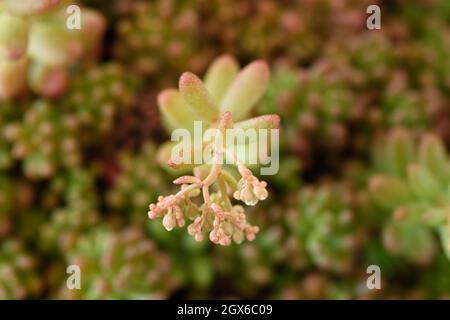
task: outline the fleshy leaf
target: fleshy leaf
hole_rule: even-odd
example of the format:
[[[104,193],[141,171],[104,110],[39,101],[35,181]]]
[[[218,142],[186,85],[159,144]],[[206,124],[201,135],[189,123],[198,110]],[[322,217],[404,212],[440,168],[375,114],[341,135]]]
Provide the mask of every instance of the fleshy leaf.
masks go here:
[[[250,128],[257,129],[275,129],[279,128],[280,122],[280,118],[278,115],[272,114],[274,115],[264,115],[252,118],[251,119],[235,123],[233,127],[239,129],[243,129],[245,130]]]
[[[14,16],[6,13],[0,13],[0,60],[15,61],[22,58],[26,52],[28,39],[28,29],[27,22],[23,18]]]
[[[419,163],[422,165],[430,172],[440,181],[444,184],[448,183],[449,172],[448,167],[448,159],[445,148],[441,141],[435,136],[431,134],[427,134],[423,139],[421,144],[419,148]]]
[[[426,265],[431,262],[436,251],[435,239],[431,231],[427,227],[422,224],[414,223],[399,223],[391,221],[387,223],[382,235],[384,244],[388,251],[395,254],[403,256],[411,260],[420,265]]]
[[[202,81],[195,75],[191,73],[187,72],[180,77],[179,84],[179,88],[181,93],[185,100],[192,108],[196,114],[198,120],[201,120],[209,122],[215,121],[218,117],[218,111],[213,99],[208,92]]]
[[[26,86],[26,76],[27,72],[28,60],[25,56],[20,61],[14,61],[0,62],[0,99],[9,99],[16,96],[25,90]]]
[[[195,116],[190,105],[188,105],[181,94],[175,89],[168,89],[161,92],[158,96],[158,106],[165,126],[169,134],[173,129],[185,128],[192,132],[195,119]]]
[[[269,146],[271,142],[271,129],[279,129],[280,119],[278,115],[264,115],[257,117],[251,119],[235,123],[233,127],[233,131],[235,139],[231,139],[235,141],[227,141],[227,144],[235,143],[239,144],[248,143],[253,143],[260,140],[260,135],[264,135]],[[259,131],[260,129],[265,131]]]
[[[445,253],[449,261],[450,261],[450,217],[447,225],[443,226],[439,229],[441,243]]]
[[[412,138],[408,131],[400,129],[396,129],[390,137],[390,139],[387,143],[386,154],[386,159],[388,162],[391,171],[395,174],[401,176],[405,176],[407,167],[414,159],[414,143]]]
[[[172,152],[173,148],[177,145],[177,142],[168,141],[168,142],[162,144],[158,149],[157,153],[156,158],[159,164],[164,168],[169,171],[175,171],[179,174],[181,173],[188,172],[197,166],[193,164],[180,164],[175,166],[173,165],[169,165],[169,161],[172,160]]]
[[[401,180],[395,177],[387,176],[380,176],[375,176],[370,179],[369,187],[372,196],[375,201],[381,205],[389,209],[392,209],[400,205],[405,201],[410,200],[412,195],[409,190],[408,185]]]
[[[43,64],[37,63],[33,63],[29,71],[29,83],[32,89],[36,92],[46,97],[53,98],[60,96],[64,91],[68,85],[69,79],[68,71],[64,68],[53,68]]]
[[[31,31],[28,52],[31,57],[44,64],[51,66],[65,66],[71,64],[79,58],[83,52],[83,47],[81,41],[76,35],[75,33],[72,33],[60,26],[61,21],[55,21],[50,22],[48,21],[33,24]]]
[[[234,80],[239,71],[239,67],[237,63],[233,57],[229,55],[223,55],[215,60],[211,65],[208,70],[205,77],[205,86],[212,97],[217,104],[219,104],[233,80]]]
[[[235,122],[244,119],[254,105],[264,94],[267,88],[269,80],[269,69],[267,63],[263,61],[255,61],[248,65],[239,73],[230,86],[220,104],[220,110],[222,113],[226,111],[231,111]]]
[[[425,168],[419,165],[413,164],[408,167],[408,181],[412,191],[419,197],[425,199],[429,200],[433,200],[437,198],[441,193],[442,189],[437,179]]]
[[[51,9],[60,4],[61,0],[18,0],[20,1],[14,0],[3,0],[3,5],[7,10],[16,14],[25,15],[29,15],[43,13]]]

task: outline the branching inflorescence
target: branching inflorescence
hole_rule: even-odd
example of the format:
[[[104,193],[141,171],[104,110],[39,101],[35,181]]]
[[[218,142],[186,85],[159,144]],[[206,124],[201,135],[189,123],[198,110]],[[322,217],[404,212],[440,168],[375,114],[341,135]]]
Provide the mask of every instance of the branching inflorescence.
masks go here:
[[[162,91],[158,98],[159,107],[168,129],[185,128],[192,133],[194,121],[200,121],[204,127],[216,129],[212,138],[202,138],[201,151],[210,150],[212,162],[196,164],[175,161],[174,151],[176,146],[173,142],[164,144],[159,151],[158,158],[174,169],[193,169],[193,175],[185,175],[174,180],[174,184],[182,186],[178,193],[167,196],[159,196],[157,204],[149,204],[149,219],[163,217],[163,225],[169,231],[176,227],[184,227],[187,219],[193,221],[188,227],[188,232],[198,241],[203,241],[205,231],[209,233],[209,238],[214,243],[222,245],[230,245],[232,241],[239,244],[245,239],[252,241],[259,230],[257,226],[251,225],[247,220],[244,207],[240,205],[232,205],[231,196],[251,206],[268,197],[267,183],[255,177],[242,156],[242,150],[249,150],[251,144],[258,142],[250,138],[244,142],[244,147],[239,148],[235,139],[224,139],[226,130],[254,130],[265,129],[271,130],[279,128],[279,117],[275,115],[266,115],[242,121],[248,114],[250,110],[262,96],[267,88],[269,73],[267,63],[260,61],[255,61],[239,72],[239,68],[235,60],[229,56],[222,56],[213,62],[207,73],[204,83],[192,73],[184,73],[179,80],[179,91],[172,89]],[[265,145],[259,145],[258,148],[265,148],[278,141],[265,141]],[[199,204],[193,199],[201,194],[204,201]],[[180,155],[196,152],[192,146],[190,150],[183,150]],[[224,159],[228,159],[226,163],[233,166],[224,166]],[[236,180],[236,170],[240,178]]]

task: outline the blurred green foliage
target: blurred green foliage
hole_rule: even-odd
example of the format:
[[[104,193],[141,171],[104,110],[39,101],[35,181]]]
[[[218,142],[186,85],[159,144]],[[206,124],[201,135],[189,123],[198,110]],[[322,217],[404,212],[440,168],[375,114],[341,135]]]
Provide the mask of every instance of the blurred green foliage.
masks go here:
[[[0,250],[0,299],[53,298],[93,299],[214,298],[361,299],[450,298],[449,228],[447,151],[450,146],[450,6],[447,0],[405,1],[211,0],[178,1],[172,0],[79,0],[83,12],[88,12],[88,28],[69,35],[63,27],[51,28],[64,20],[62,5],[43,14],[27,13],[29,18],[14,42],[7,34],[0,38]],[[159,222],[147,219],[148,204],[172,190],[173,175],[156,164],[156,149],[164,138],[154,94],[165,87],[176,87],[180,74],[186,70],[202,74],[214,57],[224,53],[233,54],[241,65],[262,57],[271,65],[270,87],[254,114],[277,113],[281,118],[280,173],[266,178],[270,185],[269,200],[249,210],[249,221],[260,226],[260,232],[254,241],[228,247],[213,246],[207,241],[197,243],[182,230],[165,231]],[[366,7],[371,4],[381,5],[382,30],[366,30]],[[366,267],[374,264],[381,267],[382,290],[368,290]],[[81,267],[81,290],[68,290],[66,268],[73,263]],[[29,42],[32,50],[15,62],[16,53]],[[44,41],[38,30],[52,30],[55,41]],[[0,4],[0,15],[21,15]],[[52,64],[49,55],[64,62]],[[428,220],[420,218],[428,212]]]

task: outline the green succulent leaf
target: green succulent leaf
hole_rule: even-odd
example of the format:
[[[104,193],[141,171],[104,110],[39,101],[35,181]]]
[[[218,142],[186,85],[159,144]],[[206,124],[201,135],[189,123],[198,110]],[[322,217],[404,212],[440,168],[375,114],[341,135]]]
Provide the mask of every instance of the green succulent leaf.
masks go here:
[[[419,164],[423,165],[430,173],[444,185],[448,183],[449,171],[448,163],[448,159],[445,148],[443,144],[436,136],[429,134],[424,137],[421,143],[419,149],[419,154],[418,158]]]
[[[400,179],[395,177],[379,175],[380,176],[375,176],[370,179],[369,187],[372,196],[375,201],[384,207],[388,209],[394,209],[400,204],[411,199],[413,197],[407,184]]]
[[[213,99],[206,88],[202,81],[195,75],[191,73],[187,72],[180,77],[179,84],[179,88],[182,95],[187,103],[191,106],[199,120],[205,121],[209,123],[216,120],[219,115],[218,111]]]
[[[244,119],[250,111],[257,101],[258,102],[265,92],[267,88],[269,80],[269,69],[267,63],[263,61],[256,61],[251,63],[242,70],[240,72],[231,84],[220,104],[220,109],[221,113],[228,111],[232,113],[234,121],[238,121]]]
[[[25,15],[30,15],[43,13],[55,7],[61,3],[61,0],[22,0],[18,1],[14,0],[3,0],[3,5],[7,10],[16,14]]]
[[[393,221],[387,223],[383,232],[383,242],[385,246],[390,252],[404,257],[420,265],[426,265],[431,262],[436,252],[436,242],[431,230],[424,225],[419,223],[405,223]]]
[[[205,78],[205,86],[209,93],[210,93],[216,104],[219,104],[221,100],[225,94],[230,85],[237,75],[239,71],[239,67],[237,62],[231,55],[225,55],[218,58],[212,63],[207,72]]]
[[[419,165],[413,164],[408,166],[408,181],[412,191],[420,198],[428,200],[436,200],[442,192],[442,189],[440,185],[438,180],[425,168]]]
[[[24,18],[14,16],[7,13],[0,13],[0,60],[11,60],[15,61],[23,57],[26,52],[28,39],[28,25]]]
[[[450,262],[450,220],[448,224],[449,225],[442,226],[439,230],[440,237],[442,246],[447,257]]]
[[[161,115],[163,119],[163,122],[166,128],[169,133],[176,129],[183,128],[187,129],[192,133],[194,122],[196,118],[191,106],[186,102],[180,92],[175,89],[168,89],[161,92],[158,96],[158,104]]]
[[[26,76],[28,64],[28,59],[25,57],[17,61],[0,61],[0,99],[9,99],[16,96],[25,90],[26,82]]]
[[[407,131],[402,130],[394,131],[388,142],[386,149],[386,159],[393,173],[400,176],[405,176],[408,164],[414,161],[414,144],[413,140],[411,136]]]
[[[32,25],[28,50],[29,55],[34,59],[44,64],[51,66],[65,66],[71,64],[79,58],[83,52],[82,44],[78,38],[77,33],[69,32],[65,27],[63,20],[56,19],[55,21],[51,20],[45,20],[37,22]]]

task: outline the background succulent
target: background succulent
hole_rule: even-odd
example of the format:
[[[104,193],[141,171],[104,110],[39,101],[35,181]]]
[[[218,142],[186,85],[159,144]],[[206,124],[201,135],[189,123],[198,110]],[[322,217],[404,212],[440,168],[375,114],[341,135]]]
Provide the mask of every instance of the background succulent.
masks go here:
[[[147,1],[134,1],[128,14],[120,18],[117,25],[118,42],[114,49],[115,56],[137,73],[150,76],[162,83],[164,78],[172,81],[189,65],[192,71],[198,71],[205,66],[210,58],[208,52],[202,51],[200,18],[195,7],[196,2],[176,1],[158,1],[153,2]],[[176,76],[172,78],[167,77],[171,74]]]
[[[426,264],[432,261],[435,251],[435,239],[432,233],[433,228],[440,235],[443,249],[448,252],[448,219],[446,210],[448,163],[447,154],[440,140],[431,134],[423,136],[419,147],[415,148],[414,138],[406,131],[396,130],[390,136],[389,141],[382,146],[375,153],[380,173],[371,178],[370,187],[374,200],[381,206],[392,213],[392,218],[386,222],[383,237],[384,243],[388,250],[411,259],[417,263]]]
[[[50,1],[40,0],[36,2],[26,1],[16,5],[13,1],[4,1],[0,9],[0,21],[2,32],[0,36],[0,99],[10,99],[25,94],[28,89],[40,95],[52,98],[61,95],[66,89],[70,80],[70,75],[81,71],[98,58],[100,44],[105,28],[105,19],[100,13],[89,8],[83,7],[83,13],[80,17],[82,29],[72,29],[67,27],[68,15],[65,9],[70,5],[78,3],[64,0],[58,1]]]
[[[77,134],[80,124],[79,120],[73,115],[65,113],[54,105],[46,101],[42,100],[34,102],[32,106],[27,110],[23,116],[23,120],[9,123],[4,128],[3,135],[5,136],[5,140],[11,142],[13,146],[11,153],[13,157],[22,161],[23,172],[28,176],[32,178],[47,178],[55,174],[56,171],[61,168],[70,168],[78,165],[81,161],[81,154]]]
[[[21,299],[37,297],[42,287],[42,281],[38,271],[38,259],[29,253],[23,243],[17,239],[8,239],[0,244],[0,297],[3,299]]]
[[[115,231],[107,229],[95,230],[79,241],[76,248],[67,252],[67,261],[68,265],[74,264],[80,266],[83,273],[81,286],[81,290],[70,290],[64,285],[58,295],[59,298],[84,299],[160,299],[165,297],[176,288],[176,283],[171,276],[171,263],[169,257],[157,249],[152,241],[146,238],[143,231],[138,227],[130,227],[121,231]]]
[[[447,0],[340,1],[286,0],[197,0],[193,1],[157,0],[0,0],[0,298],[13,299],[38,298],[267,298],[312,299],[444,299],[450,298],[447,207],[448,151],[450,146],[449,63],[450,8]],[[165,143],[173,128],[191,127],[191,121],[201,119],[214,127],[225,111],[232,109],[232,116],[241,120],[270,113],[280,115],[280,169],[277,175],[265,176],[268,199],[247,210],[248,221],[260,227],[255,240],[221,247],[206,241],[198,242],[184,230],[164,228],[173,226],[173,220],[165,219],[164,224],[147,220],[148,203],[172,192],[171,181],[184,174],[158,165],[166,162],[171,145]],[[376,4],[382,9],[381,30],[367,30],[367,6]],[[67,266],[79,263],[82,282],[81,290],[67,289]],[[368,290],[366,267],[377,264],[382,272],[381,290]],[[66,7],[80,5],[82,30],[68,30]],[[273,74],[267,84],[263,64],[237,79],[242,66],[263,58]],[[225,205],[218,188],[211,188],[211,200]],[[253,203],[255,198],[238,191],[237,197]],[[220,112],[213,112],[204,106],[220,105]],[[200,177],[208,170],[201,168],[194,173]],[[175,85],[181,76],[178,89],[161,90]],[[227,94],[234,78],[234,94]],[[233,213],[241,213],[241,207],[232,207]],[[238,174],[230,169],[231,182]],[[201,81],[194,73],[206,75]]]

